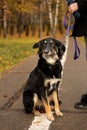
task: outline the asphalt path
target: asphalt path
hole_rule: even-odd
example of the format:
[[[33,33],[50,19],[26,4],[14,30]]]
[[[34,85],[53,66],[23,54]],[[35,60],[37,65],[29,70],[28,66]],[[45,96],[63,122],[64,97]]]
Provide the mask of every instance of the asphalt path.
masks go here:
[[[60,107],[64,115],[63,117],[58,117],[54,115],[55,117],[55,121],[50,123],[48,130],[87,130],[87,109],[83,110],[79,110],[74,108],[74,104],[80,100],[82,94],[86,93],[87,91],[87,63],[85,59],[85,47],[84,42],[80,41],[78,43],[81,53],[81,54],[78,60],[74,61],[73,56],[74,52],[73,48],[73,39],[71,39],[69,45],[67,58],[66,62],[64,66],[64,71],[62,83],[61,87],[59,91],[59,96],[62,103]],[[26,59],[20,63],[13,67],[9,70],[0,76],[0,130],[30,130],[30,128],[35,117],[33,114],[25,114],[24,109],[22,102],[22,99],[23,85],[26,81],[30,73],[37,63],[37,56],[35,55],[36,56],[32,56]],[[37,130],[36,128],[32,128],[32,130]],[[38,129],[39,127],[39,123],[41,122],[37,122],[38,124]],[[45,128],[46,127],[42,128],[45,129]]]

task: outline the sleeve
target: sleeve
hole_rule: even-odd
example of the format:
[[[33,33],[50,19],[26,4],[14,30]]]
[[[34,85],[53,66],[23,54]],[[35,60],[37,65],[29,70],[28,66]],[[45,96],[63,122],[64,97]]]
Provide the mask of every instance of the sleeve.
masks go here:
[[[76,1],[78,2],[79,11],[85,13],[87,13],[87,0],[80,0]]]

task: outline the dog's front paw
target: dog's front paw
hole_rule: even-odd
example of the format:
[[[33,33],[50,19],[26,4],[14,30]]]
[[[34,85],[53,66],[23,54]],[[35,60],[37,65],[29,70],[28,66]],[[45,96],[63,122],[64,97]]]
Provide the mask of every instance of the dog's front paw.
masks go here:
[[[63,115],[64,114],[60,111],[56,111],[56,115],[62,117]]]
[[[35,113],[35,116],[40,116],[40,112],[39,111],[35,111],[34,115]]]
[[[54,116],[52,114],[48,114],[47,116],[48,120],[53,121],[55,120]]]

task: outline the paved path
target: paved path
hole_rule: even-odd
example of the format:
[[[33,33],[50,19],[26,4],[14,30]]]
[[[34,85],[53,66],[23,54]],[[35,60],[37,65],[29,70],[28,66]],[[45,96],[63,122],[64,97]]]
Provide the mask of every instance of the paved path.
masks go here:
[[[80,100],[80,96],[87,91],[87,63],[85,60],[84,47],[84,43],[79,42],[79,46],[81,51],[81,55],[79,59],[75,61],[73,59],[73,51],[74,53],[73,46],[72,38],[68,49],[68,55],[67,60],[64,67],[64,73],[62,85],[60,89],[59,95],[61,100],[62,100],[61,110],[64,114],[65,115],[61,118],[55,116],[56,120],[52,123],[50,123],[49,130],[87,130],[87,110],[78,110],[74,108],[74,104],[78,101]],[[0,78],[0,130],[29,130],[29,128],[31,125],[34,118],[35,117],[31,114],[25,114],[22,102],[22,97],[23,85],[27,79],[31,71],[35,66],[37,62],[37,56],[33,56],[28,58],[11,69],[7,72],[1,75]],[[38,122],[38,129],[40,124]],[[31,130],[36,130],[35,128]]]

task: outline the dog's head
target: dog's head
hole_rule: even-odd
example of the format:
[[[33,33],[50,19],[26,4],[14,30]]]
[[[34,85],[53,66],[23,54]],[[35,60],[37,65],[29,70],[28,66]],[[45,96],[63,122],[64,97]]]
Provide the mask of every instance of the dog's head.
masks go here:
[[[54,64],[56,61],[61,59],[63,54],[65,51],[65,46],[59,41],[53,38],[47,38],[42,40],[41,40],[38,42],[34,44],[33,48],[39,48],[38,52],[39,56],[40,57],[44,58],[46,61],[47,62],[50,64]]]

